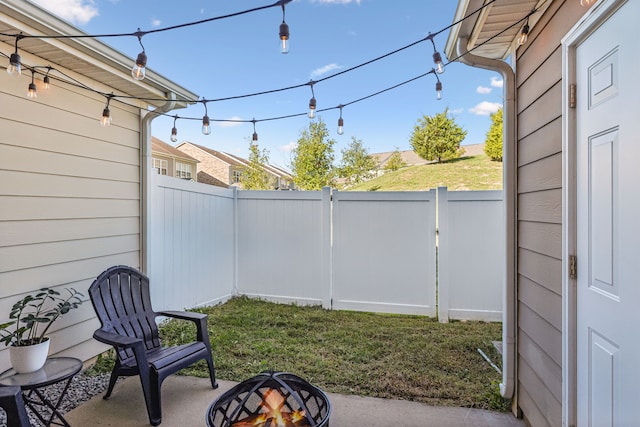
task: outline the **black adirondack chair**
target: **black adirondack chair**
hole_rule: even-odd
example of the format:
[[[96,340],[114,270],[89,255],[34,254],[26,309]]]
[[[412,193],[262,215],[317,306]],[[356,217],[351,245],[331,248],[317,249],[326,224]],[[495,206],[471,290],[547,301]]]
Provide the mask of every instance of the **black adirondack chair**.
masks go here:
[[[200,360],[207,360],[212,387],[217,388],[211,349],[207,328],[207,317],[203,314],[180,311],[168,311],[156,312],[152,309],[149,290],[149,278],[130,266],[114,266],[101,273],[89,288],[90,298],[102,326],[93,335],[96,340],[114,346],[118,356],[113,369],[104,399],[108,399],[119,376],[139,375],[142,386],[150,424],[155,426],[161,424],[161,384],[166,377]],[[160,340],[156,320],[157,315],[192,321],[197,326],[196,342],[177,346],[163,346]]]
[[[31,425],[25,408],[25,404],[22,395],[22,389],[18,386],[0,386],[0,405],[5,411],[7,419],[7,427],[30,427]]]

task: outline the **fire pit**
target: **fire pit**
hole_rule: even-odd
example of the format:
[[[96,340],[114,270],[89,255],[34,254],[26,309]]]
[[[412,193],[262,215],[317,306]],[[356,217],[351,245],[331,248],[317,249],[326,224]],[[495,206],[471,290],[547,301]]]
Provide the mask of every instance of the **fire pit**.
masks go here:
[[[210,405],[207,414],[206,419],[208,427],[328,427],[331,410],[331,405],[326,393],[299,377],[290,373],[268,371],[240,383],[223,394]]]

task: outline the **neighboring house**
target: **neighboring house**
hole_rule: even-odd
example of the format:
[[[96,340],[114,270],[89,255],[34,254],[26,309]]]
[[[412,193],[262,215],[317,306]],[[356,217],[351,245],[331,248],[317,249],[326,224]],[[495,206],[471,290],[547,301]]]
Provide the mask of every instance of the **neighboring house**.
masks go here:
[[[177,149],[171,145],[166,143],[155,137],[151,137],[151,143],[152,153],[151,166],[152,170],[161,175],[166,175],[188,180],[198,181],[197,174],[197,168],[198,160]]]
[[[399,152],[403,161],[405,162],[407,166],[421,165],[429,163],[433,163],[433,161],[427,161],[412,150],[404,150]],[[484,153],[484,143],[480,144],[464,145],[460,147],[465,150],[461,157],[475,156]],[[371,154],[378,165],[379,170],[384,170],[394,151],[389,152],[375,153]]]
[[[146,182],[150,179],[151,141],[151,122],[157,113],[166,113],[175,108],[183,108],[187,104],[170,99],[199,99],[197,95],[148,69],[143,81],[132,80],[131,69],[134,60],[94,38],[23,38],[18,47],[23,69],[22,75],[10,78],[4,68],[15,49],[15,38],[5,34],[44,35],[52,36],[83,35],[82,31],[30,2],[22,0],[3,0],[0,4],[2,69],[0,73],[0,172],[3,176],[0,192],[0,322],[6,321],[12,304],[29,292],[47,286],[63,292],[65,287],[73,287],[85,295],[86,302],[53,326],[50,355],[70,355],[86,360],[106,350],[106,346],[93,339],[92,334],[99,325],[86,291],[98,274],[112,265],[123,264],[146,270],[148,237],[146,214],[149,202]],[[112,99],[109,106],[113,121],[110,126],[102,127],[100,121],[107,99],[103,94],[130,96]],[[38,94],[36,99],[26,98],[25,91],[32,77],[28,67],[41,66],[35,78]],[[0,372],[9,367],[9,351],[0,346]],[[51,88],[44,89],[42,71],[48,66],[54,67],[50,72]]]
[[[630,426],[639,424],[636,410],[640,369],[640,348],[635,329],[640,322],[640,286],[635,265],[640,257],[639,241],[640,193],[640,171],[636,164],[640,154],[639,135],[640,85],[636,75],[638,66],[637,26],[640,15],[640,0],[604,0],[593,2],[574,0],[555,1],[498,0],[474,18],[456,24],[450,32],[444,53],[469,65],[498,71],[504,78],[504,181],[507,229],[506,274],[502,395],[513,399],[513,409],[532,426]],[[483,6],[485,0],[459,0],[455,21]],[[525,23],[529,29],[527,41],[520,46],[515,42]],[[522,18],[518,26],[507,28]],[[539,7],[528,19],[522,19]]]
[[[186,141],[177,145],[176,148],[199,161],[199,173],[202,172],[213,179],[221,182],[228,186],[235,185],[240,186],[241,176],[245,168],[249,166],[249,161],[243,158]],[[287,172],[272,165],[264,165],[265,170],[269,176],[272,189],[294,189],[293,177]]]
[[[399,152],[401,157],[407,166],[420,165],[430,163],[412,150],[404,150]],[[384,170],[387,163],[391,157],[394,151],[389,152],[375,153],[371,154],[377,164],[380,171]]]

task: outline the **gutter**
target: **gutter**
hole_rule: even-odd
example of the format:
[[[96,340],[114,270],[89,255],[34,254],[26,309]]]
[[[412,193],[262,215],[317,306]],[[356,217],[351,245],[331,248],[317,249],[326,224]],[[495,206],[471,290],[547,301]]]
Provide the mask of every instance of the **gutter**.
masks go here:
[[[503,342],[502,363],[502,381],[500,385],[500,392],[503,398],[513,398],[514,392],[516,357],[516,348],[517,276],[516,238],[517,234],[516,222],[517,206],[516,120],[515,89],[515,73],[509,64],[501,60],[481,57],[468,52],[468,37],[459,37],[456,46],[458,61],[470,66],[495,71],[501,74],[504,82],[503,139],[503,177],[505,225],[506,229],[505,254],[506,261],[504,275],[504,281],[502,337]]]
[[[162,105],[150,111],[142,113],[140,139],[140,188],[141,194],[140,198],[141,208],[140,241],[141,253],[140,257],[141,271],[148,275],[150,272],[150,253],[149,249],[151,246],[150,237],[151,233],[149,217],[151,201],[151,192],[149,188],[150,182],[152,149],[151,148],[151,122],[159,116],[175,109],[181,107],[176,100],[176,93],[170,92],[167,97],[167,101]]]

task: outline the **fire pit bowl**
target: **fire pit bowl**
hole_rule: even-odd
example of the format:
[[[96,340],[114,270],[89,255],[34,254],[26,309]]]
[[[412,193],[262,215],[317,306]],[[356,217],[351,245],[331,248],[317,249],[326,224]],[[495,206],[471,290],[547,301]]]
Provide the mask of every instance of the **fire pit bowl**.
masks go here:
[[[296,375],[289,373],[268,371],[244,381],[235,386],[223,394],[210,405],[206,415],[207,427],[328,427],[331,410],[330,400],[324,392]]]

